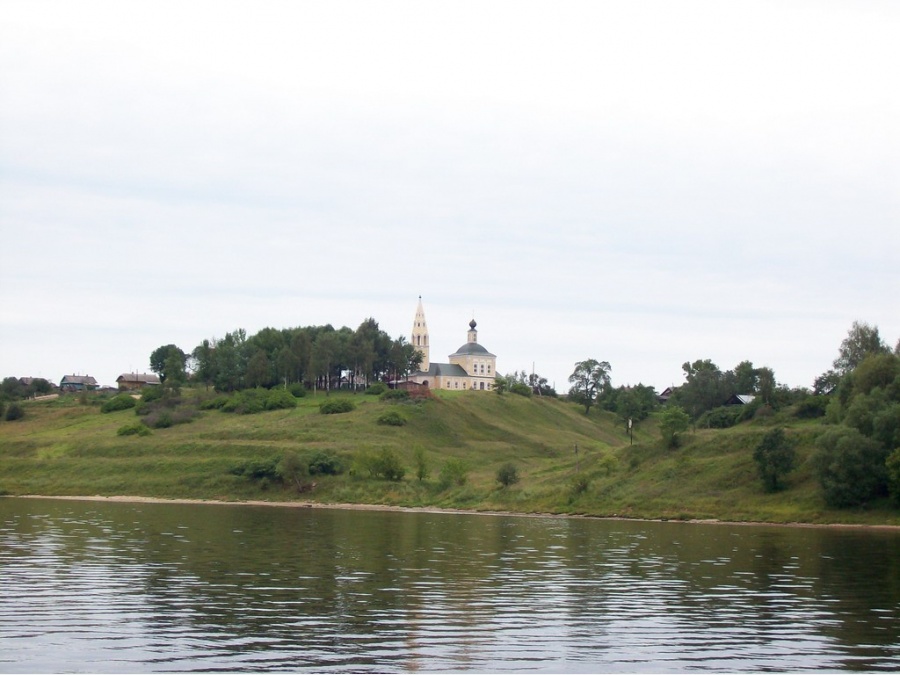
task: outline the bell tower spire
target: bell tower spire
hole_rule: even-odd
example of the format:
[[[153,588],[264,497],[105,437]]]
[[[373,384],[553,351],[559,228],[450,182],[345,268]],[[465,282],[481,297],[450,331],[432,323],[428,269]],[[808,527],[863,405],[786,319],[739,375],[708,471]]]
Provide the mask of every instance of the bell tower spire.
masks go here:
[[[421,296],[419,296],[410,343],[423,355],[420,370],[428,372],[429,368],[429,336]]]

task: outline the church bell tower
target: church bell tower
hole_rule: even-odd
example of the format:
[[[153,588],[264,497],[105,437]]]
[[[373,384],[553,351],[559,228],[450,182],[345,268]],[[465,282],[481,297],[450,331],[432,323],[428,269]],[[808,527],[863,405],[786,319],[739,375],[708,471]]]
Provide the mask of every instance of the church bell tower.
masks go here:
[[[429,336],[421,296],[419,296],[411,338],[411,343],[423,356],[420,370],[426,372],[429,370]]]

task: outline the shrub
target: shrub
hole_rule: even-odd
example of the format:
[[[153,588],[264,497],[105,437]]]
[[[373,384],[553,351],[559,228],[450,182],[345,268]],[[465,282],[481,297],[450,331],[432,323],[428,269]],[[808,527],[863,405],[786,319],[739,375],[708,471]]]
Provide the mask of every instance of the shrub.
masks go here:
[[[405,470],[402,466],[398,456],[392,450],[385,448],[380,451],[377,455],[368,454],[361,457],[361,463],[364,469],[374,478],[381,478],[392,481],[401,481],[405,474]]]
[[[580,473],[573,477],[570,483],[570,492],[572,497],[576,497],[586,492],[590,486],[590,480],[586,474]]]
[[[377,420],[378,424],[394,426],[402,426],[406,424],[406,419],[396,411],[387,411],[380,415]]]
[[[146,403],[152,402],[163,398],[166,393],[164,386],[147,386],[141,389],[141,400]]]
[[[310,475],[338,475],[344,470],[340,459],[334,453],[327,451],[317,451],[308,459],[307,468]]]
[[[298,382],[299,383],[293,383],[288,387],[288,391],[296,398],[302,398],[306,396],[307,392],[306,388],[303,384]]]
[[[233,466],[228,470],[231,474],[253,480],[281,480],[281,475],[278,470],[279,460],[273,458],[264,460],[249,460]]]
[[[417,447],[414,454],[416,465],[416,476],[418,481],[422,482],[427,479],[429,472],[428,465],[425,456],[425,452],[423,448]]]
[[[137,405],[137,400],[129,394],[123,393],[115,396],[103,403],[101,407],[101,413],[107,413],[133,408]]]
[[[519,481],[518,470],[515,464],[509,462],[502,465],[498,470],[496,475],[496,479],[502,486],[507,487],[516,483]]]
[[[165,410],[154,413],[147,416],[147,423],[154,428],[158,429],[171,427],[174,423],[173,417],[169,411]]]
[[[722,406],[708,411],[702,414],[697,422],[697,427],[719,429],[729,428],[737,424],[742,412],[742,406]]]
[[[774,492],[780,489],[780,479],[794,468],[795,452],[793,440],[786,437],[782,428],[775,428],[766,433],[755,449],[753,456],[758,468],[759,473],[764,485],[764,489],[768,492]]]
[[[888,476],[888,483],[889,491],[895,502],[900,504],[900,448],[896,448],[889,456],[886,461],[886,468]]]
[[[827,407],[829,402],[829,397],[820,395],[810,395],[801,400],[796,406],[794,412],[795,417],[802,419],[811,419],[825,416]]]
[[[280,478],[282,482],[295,485],[298,491],[303,491],[304,487],[301,479],[305,478],[309,472],[306,463],[301,460],[297,453],[288,450],[282,457],[275,467],[275,474]]]
[[[366,388],[364,392],[367,395],[380,396],[388,391],[388,388],[386,384],[381,382],[376,382]]]
[[[265,397],[264,406],[265,410],[289,409],[297,406],[296,397],[289,391],[282,389],[276,389],[268,392]]]
[[[221,409],[230,401],[230,397],[226,395],[220,395],[205,400],[200,403],[200,409],[204,410]]]
[[[457,459],[448,459],[441,468],[439,474],[439,483],[443,490],[453,485],[462,486],[467,482],[468,478],[469,467],[463,460]]]
[[[688,429],[690,422],[690,418],[686,412],[680,407],[671,405],[667,405],[660,414],[659,430],[667,448],[672,449],[679,447],[680,441],[678,434]]]
[[[816,472],[823,490],[826,503],[837,508],[859,506],[885,493],[888,481],[886,462],[888,453],[878,441],[864,436],[856,428],[838,427],[824,432],[817,441],[818,448],[814,458]]]
[[[5,421],[12,421],[19,420],[25,417],[25,413],[23,407],[16,403],[11,403],[6,410],[5,415]]]
[[[384,392],[380,395],[380,400],[392,402],[393,401],[405,401],[410,399],[410,393],[408,390],[398,389],[391,389]]]
[[[336,399],[320,403],[320,414],[340,414],[350,412],[355,410],[355,404],[350,399]]]
[[[3,419],[5,411],[6,403],[5,401],[1,400],[0,401],[0,419]]]
[[[120,427],[117,431],[117,435],[122,436],[136,435],[143,436],[147,436],[152,433],[150,428],[142,422],[138,421]]]
[[[521,382],[513,382],[509,387],[509,392],[516,394],[526,397],[531,397],[533,393],[531,387]]]

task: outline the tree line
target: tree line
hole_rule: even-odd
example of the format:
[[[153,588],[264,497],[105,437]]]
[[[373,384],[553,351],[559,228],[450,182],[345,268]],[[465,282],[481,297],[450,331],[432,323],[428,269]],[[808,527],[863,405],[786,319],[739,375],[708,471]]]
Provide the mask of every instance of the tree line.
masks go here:
[[[422,354],[403,337],[391,338],[373,318],[367,318],[356,330],[346,327],[336,329],[330,325],[277,329],[268,327],[248,336],[244,328],[229,332],[222,338],[205,339],[188,353],[172,344],[159,347],[150,355],[150,369],[159,375],[164,384],[182,383],[189,380],[226,392],[252,388],[302,383],[309,388],[328,391],[343,386],[362,389],[372,382],[401,379],[420,367]]]

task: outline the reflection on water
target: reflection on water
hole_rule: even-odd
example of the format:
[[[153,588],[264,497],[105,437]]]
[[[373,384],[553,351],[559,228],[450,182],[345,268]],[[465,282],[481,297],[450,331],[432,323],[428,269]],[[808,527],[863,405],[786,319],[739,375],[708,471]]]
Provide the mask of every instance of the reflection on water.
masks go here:
[[[268,670],[359,671],[626,671],[897,670],[900,666],[900,534],[894,532],[730,526],[209,505],[138,504],[2,499],[0,503],[0,672],[70,671],[107,672]]]

